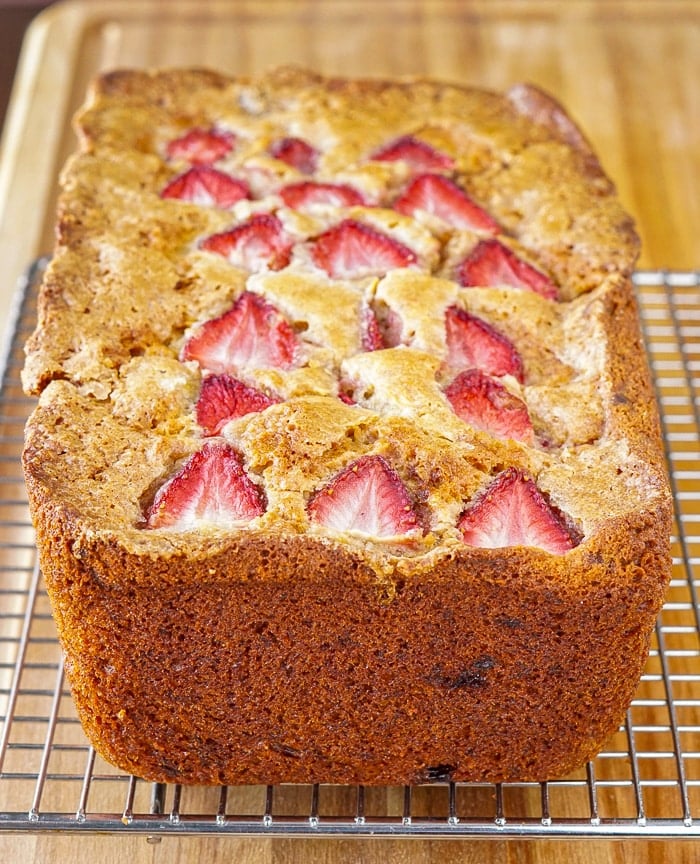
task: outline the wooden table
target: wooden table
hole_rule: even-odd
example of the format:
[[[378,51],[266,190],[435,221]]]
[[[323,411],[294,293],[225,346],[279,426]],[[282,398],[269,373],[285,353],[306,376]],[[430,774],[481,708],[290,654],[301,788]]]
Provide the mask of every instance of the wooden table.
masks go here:
[[[258,72],[274,64],[292,62],[313,66],[323,72],[356,75],[424,74],[501,89],[519,80],[528,80],[555,93],[584,127],[618,186],[621,197],[637,221],[644,245],[640,267],[683,269],[700,268],[700,3],[689,0],[311,0],[112,0],[108,3],[75,0],[46,10],[30,28],[15,82],[0,152],[0,259],[4,271],[0,295],[0,323],[9,320],[13,285],[32,259],[50,250],[57,172],[74,145],[69,120],[95,71],[120,65],[208,65],[232,72]],[[690,841],[643,842],[530,840],[312,839],[201,837],[168,837],[154,846],[142,836],[51,835],[0,835],[0,859],[10,862],[174,862],[333,862],[533,862],[648,861],[691,862],[698,857]]]

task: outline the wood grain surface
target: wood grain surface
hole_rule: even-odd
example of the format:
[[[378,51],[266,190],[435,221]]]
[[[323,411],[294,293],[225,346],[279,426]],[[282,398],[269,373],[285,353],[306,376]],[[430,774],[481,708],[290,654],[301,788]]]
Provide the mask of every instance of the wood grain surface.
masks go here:
[[[0,326],[9,319],[14,284],[31,260],[51,249],[57,174],[75,143],[69,121],[95,71],[120,66],[208,65],[233,73],[255,73],[280,63],[299,63],[326,73],[377,76],[419,74],[500,89],[523,79],[544,87],[562,101],[585,130],[637,222],[643,245],[640,267],[682,269],[700,268],[700,3],[693,0],[313,0],[99,0],[71,1],[50,7],[32,24],[21,58],[0,150],[0,259],[4,271],[0,294]],[[155,845],[140,836],[0,835],[0,860],[28,864],[55,862],[206,864],[268,864],[306,862],[388,864],[433,862],[513,862],[535,864],[606,862],[629,864],[654,861],[688,864],[700,858],[700,846],[690,841],[515,840],[327,839],[167,837]]]

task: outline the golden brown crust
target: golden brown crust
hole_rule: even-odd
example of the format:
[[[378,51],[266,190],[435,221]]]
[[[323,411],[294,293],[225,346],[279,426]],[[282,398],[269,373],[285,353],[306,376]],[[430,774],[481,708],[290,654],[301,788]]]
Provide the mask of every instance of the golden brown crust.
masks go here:
[[[433,82],[328,80],[304,70],[282,68],[259,80],[234,80],[207,70],[108,73],[96,81],[77,123],[82,148],[64,170],[57,249],[40,294],[38,327],[28,343],[24,382],[41,399],[27,426],[24,466],[40,554],[81,720],[97,749],[122,768],[152,779],[191,783],[296,782],[408,783],[429,780],[541,780],[568,772],[593,755],[619,723],[636,686],[669,574],[670,503],[658,424],[630,278],[637,250],[636,234],[588,142],[556,101],[529,86],[514,87],[506,96]],[[220,433],[241,452],[247,472],[265,489],[267,510],[248,525],[190,531],[144,530],[144,510],[157,488],[203,441],[194,411],[203,373],[179,353],[196,326],[225,312],[247,288],[281,308],[303,340],[304,361],[297,369],[250,369],[250,382],[280,397],[281,403],[231,422]],[[500,241],[557,283],[558,301],[504,286],[462,288],[454,269],[481,239],[479,231],[453,230],[439,220],[401,216],[390,206],[408,180],[405,166],[371,160],[379,145],[412,133],[453,159],[452,176],[501,223]],[[503,380],[530,410],[537,440],[526,444],[484,433],[456,417],[442,391],[447,359],[444,314],[453,305],[488,322],[518,347],[527,374]],[[310,524],[305,506],[316,488],[365,454],[382,455],[399,473],[427,528],[407,544],[320,529]],[[455,524],[462,510],[506,466],[526,472],[584,538],[564,556],[524,547],[481,549],[465,545]],[[160,198],[162,187],[184,166],[165,159],[166,143],[193,126],[234,128],[241,143],[222,167],[255,185],[254,199],[224,210]],[[310,265],[307,243],[344,214],[364,222],[414,249],[418,265],[359,281],[331,280]],[[287,133],[309,138],[322,150],[318,179],[354,184],[374,205],[300,214],[281,205],[277,188],[302,177],[267,153],[270,142]],[[274,209],[295,241],[290,266],[251,275],[199,247],[200,240],[260,210]],[[401,316],[405,345],[364,352],[360,324],[367,305],[380,317]],[[341,387],[352,390],[356,405],[341,402]]]
[[[554,135],[583,155],[592,173],[597,176],[604,176],[596,154],[587,138],[572,118],[552,96],[534,85],[527,83],[513,85],[507,92],[507,97],[519,113],[525,115],[534,122],[550,129]]]
[[[147,779],[196,783],[331,782],[377,784],[417,783],[432,780],[479,781],[538,780],[561,776],[591,758],[620,723],[640,675],[654,620],[665,590],[666,545],[660,538],[659,524],[669,527],[664,510],[604,531],[568,568],[569,579],[561,579],[561,561],[525,550],[463,555],[435,570],[408,575],[390,598],[380,591],[362,559],[294,540],[272,545],[250,544],[210,558],[205,569],[183,556],[163,561],[126,554],[114,544],[87,541],[72,549],[66,541],[73,527],[53,523],[50,536],[40,533],[48,584],[60,633],[68,649],[68,670],[79,711],[92,742],[112,762]],[[619,551],[619,564],[610,572],[609,543]],[[622,529],[628,541],[619,548]]]

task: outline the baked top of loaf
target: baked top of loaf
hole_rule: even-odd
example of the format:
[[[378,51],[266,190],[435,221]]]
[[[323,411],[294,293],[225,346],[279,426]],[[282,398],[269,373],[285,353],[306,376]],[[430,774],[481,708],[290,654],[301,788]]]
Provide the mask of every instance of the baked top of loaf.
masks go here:
[[[299,537],[352,550],[379,574],[417,572],[472,547],[475,557],[491,554],[465,527],[465,514],[483,512],[505,487],[518,489],[569,541],[552,550],[505,536],[496,545],[529,546],[530,558],[584,556],[589,539],[635,515],[669,507],[659,432],[629,279],[637,254],[637,238],[612,186],[581,133],[549,97],[523,84],[504,95],[428,81],[374,82],[325,79],[305,71],[282,69],[256,80],[232,79],[208,71],[116,72],[100,77],[76,123],[82,147],[63,172],[57,245],[40,293],[38,326],[27,347],[24,387],[42,398],[27,427],[26,472],[48,508],[59,507],[85,536],[113,538],[130,553],[202,558],[252,537]],[[179,522],[162,518],[176,492],[166,484],[197,472],[213,452],[230,458],[246,498],[235,518],[213,512]],[[370,476],[401,510],[388,526],[345,525],[327,514],[330,499],[356,494],[351,471]],[[205,419],[204,390],[223,388],[250,408],[239,416]],[[469,414],[472,404],[489,408],[487,422]]]

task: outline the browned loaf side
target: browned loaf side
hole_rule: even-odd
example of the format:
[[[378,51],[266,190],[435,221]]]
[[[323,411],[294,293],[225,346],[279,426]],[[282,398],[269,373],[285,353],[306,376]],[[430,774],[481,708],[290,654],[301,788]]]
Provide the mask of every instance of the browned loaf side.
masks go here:
[[[204,70],[109,73],[97,80],[76,122],[81,146],[62,174],[57,245],[39,297],[39,323],[27,346],[24,386],[40,400],[27,425],[24,466],[40,556],[80,720],[98,752],[120,768],[151,780],[209,784],[304,782],[399,784],[439,780],[472,781],[543,780],[569,773],[597,753],[621,721],[637,685],[669,576],[670,501],[654,404],[630,280],[638,246],[634,230],[588,143],[558,104],[532,87],[519,86],[504,95],[428,81],[373,82],[326,79],[300,70],[278,70],[258,80],[236,80]],[[197,411],[210,370],[193,356],[193,336],[238,305],[243,294],[260,296],[279,314],[296,353],[291,361],[242,364],[234,373],[272,401],[207,432]],[[492,375],[528,429],[516,438],[463,419],[444,394],[457,373],[444,321],[454,307],[487,323],[522,361],[522,371]],[[214,441],[235,450],[259,511],[225,523],[209,517],[175,527],[159,522],[162,489]],[[490,514],[489,494],[511,476],[537,487],[537,505],[568,546],[555,552],[516,538],[484,545],[464,532],[464,513]],[[318,518],[318,494],[342,497],[343,470],[359,470],[367,458],[391,467],[381,480],[405,497],[398,530],[339,527]],[[316,253],[318,238],[348,218],[411,251],[411,260],[371,272],[330,274]],[[192,157],[170,146],[193,130],[212,132],[229,148],[212,164],[241,184],[245,196],[231,204],[164,196],[167,186],[192,168]],[[495,238],[547,279],[542,291],[504,283],[463,285],[456,273],[480,241]],[[396,205],[418,172],[444,176],[493,220],[465,228],[425,205],[407,214]],[[254,264],[208,250],[202,240],[250,222],[258,214],[275,215],[288,241],[281,257]],[[287,185],[310,182],[344,184],[361,194],[362,203],[289,206],[281,192]],[[379,156],[389,143],[409,140],[430,166]],[[305,142],[314,164],[304,164],[275,145],[290,138]]]

